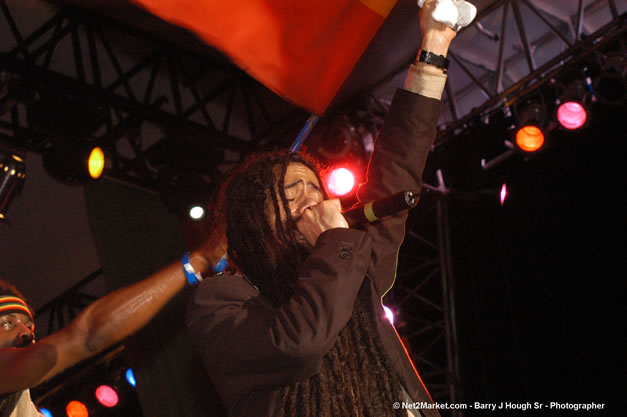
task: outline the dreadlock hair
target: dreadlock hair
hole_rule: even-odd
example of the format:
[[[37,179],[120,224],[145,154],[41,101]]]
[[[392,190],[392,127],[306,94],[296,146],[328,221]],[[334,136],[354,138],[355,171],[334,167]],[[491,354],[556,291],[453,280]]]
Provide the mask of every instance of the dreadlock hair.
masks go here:
[[[298,153],[267,152],[255,154],[244,161],[229,178],[222,187],[219,198],[219,205],[225,214],[228,245],[228,256],[265,297],[269,298],[275,306],[279,306],[291,296],[297,269],[309,252],[296,238],[296,226],[290,212],[283,185],[286,170],[289,163],[300,163],[312,170],[322,185],[319,173],[319,165],[306,155]],[[275,217],[274,225],[270,225],[267,214],[269,209],[274,211]],[[280,212],[281,206],[286,216],[285,222],[281,220]]]
[[[375,326],[376,317],[367,294],[360,290],[351,318],[346,326],[340,331],[337,341],[328,354],[323,359],[320,373],[282,388],[279,401],[273,417],[341,417],[345,416],[366,417],[401,417],[406,415],[404,410],[395,410],[390,406],[401,398],[401,379],[394,370],[378,336]]]
[[[228,255],[246,276],[275,307],[279,307],[291,297],[297,277],[297,270],[309,253],[297,239],[295,221],[291,216],[284,190],[284,179],[287,166],[291,163],[300,163],[311,169],[320,179],[318,165],[303,154],[289,153],[262,153],[250,157],[233,173],[222,187],[219,198],[221,208],[226,218],[228,246]],[[329,417],[333,416],[382,417],[402,416],[402,410],[393,410],[392,403],[400,399],[401,380],[394,371],[376,331],[376,317],[367,295],[360,291],[350,321],[340,332],[337,340],[331,350],[324,358],[320,373],[282,388],[274,417],[298,416],[303,417]],[[270,225],[267,213],[269,209],[275,210],[275,225]],[[281,206],[285,214],[285,221],[279,215]]]

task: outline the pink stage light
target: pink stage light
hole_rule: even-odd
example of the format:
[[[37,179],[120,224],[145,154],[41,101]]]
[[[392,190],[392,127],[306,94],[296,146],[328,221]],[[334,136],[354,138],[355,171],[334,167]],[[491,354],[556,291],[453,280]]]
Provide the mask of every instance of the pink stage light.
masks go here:
[[[500,203],[502,207],[508,195],[507,185],[504,183],[503,182],[500,192]]]
[[[587,119],[587,113],[584,107],[579,103],[575,101],[569,101],[560,105],[557,112],[557,118],[560,124],[565,128],[571,130],[577,129],[583,126]]]
[[[97,399],[103,406],[111,408],[117,405],[119,401],[119,397],[115,390],[111,387],[107,385],[101,385],[96,389],[95,394]]]

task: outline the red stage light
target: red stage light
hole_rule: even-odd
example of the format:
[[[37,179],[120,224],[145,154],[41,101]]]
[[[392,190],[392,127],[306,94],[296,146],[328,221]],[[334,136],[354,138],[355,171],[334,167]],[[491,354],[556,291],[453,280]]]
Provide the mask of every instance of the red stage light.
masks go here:
[[[345,168],[334,168],[329,174],[327,178],[327,186],[329,191],[333,194],[337,196],[342,196],[348,194],[353,188],[355,184],[355,178],[352,172]]]
[[[66,413],[68,417],[88,417],[89,415],[87,408],[84,404],[78,401],[70,401],[66,407]]]
[[[97,399],[103,406],[111,408],[117,405],[119,401],[119,397],[115,390],[111,387],[106,385],[101,385],[96,389],[95,394]]]
[[[585,124],[587,117],[587,113],[584,107],[579,103],[575,101],[570,101],[561,104],[558,108],[557,114],[557,118],[560,124],[565,128],[571,130],[580,128]]]
[[[524,151],[531,152],[536,151],[541,148],[544,143],[544,135],[542,131],[537,127],[532,125],[528,125],[519,129],[516,135],[516,142],[519,147]]]

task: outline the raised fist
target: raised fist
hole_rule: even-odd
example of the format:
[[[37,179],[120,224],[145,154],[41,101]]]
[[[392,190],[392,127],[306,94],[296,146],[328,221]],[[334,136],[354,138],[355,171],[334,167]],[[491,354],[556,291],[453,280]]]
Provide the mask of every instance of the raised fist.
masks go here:
[[[461,0],[435,0],[435,8],[432,15],[433,19],[436,21],[444,24],[456,31],[470,24],[474,19],[476,15],[476,7],[467,1]],[[427,0],[418,0],[417,2],[419,7],[422,8]]]

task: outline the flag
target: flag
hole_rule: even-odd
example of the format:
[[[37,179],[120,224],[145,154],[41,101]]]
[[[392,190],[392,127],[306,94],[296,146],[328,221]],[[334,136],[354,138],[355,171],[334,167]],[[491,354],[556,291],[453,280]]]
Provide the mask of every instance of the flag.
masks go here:
[[[152,13],[169,22],[183,27],[193,32],[207,43],[224,52],[241,68],[276,93],[316,114],[322,114],[329,104],[381,24],[394,6],[395,0],[132,0]]]

